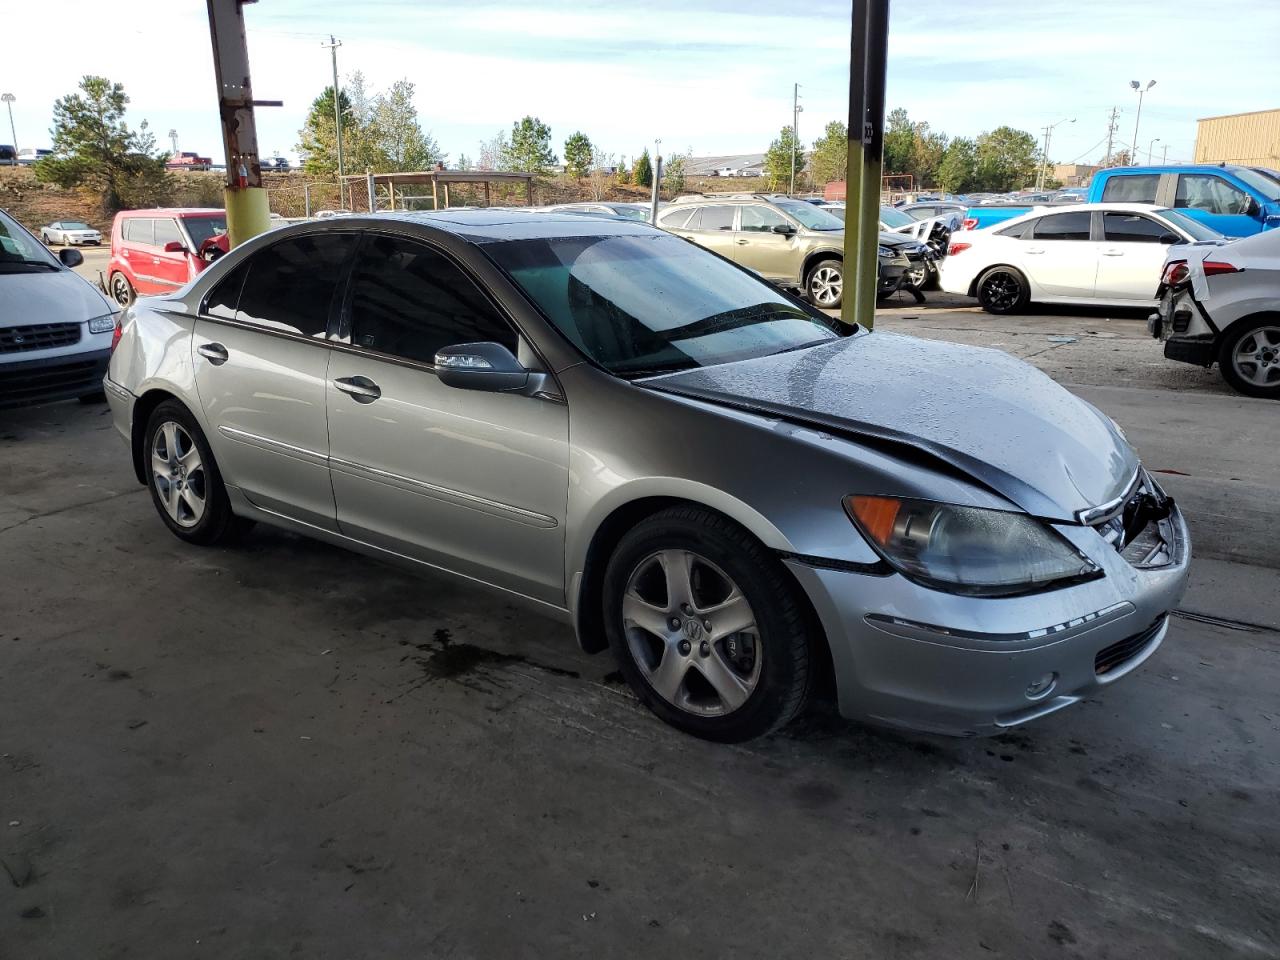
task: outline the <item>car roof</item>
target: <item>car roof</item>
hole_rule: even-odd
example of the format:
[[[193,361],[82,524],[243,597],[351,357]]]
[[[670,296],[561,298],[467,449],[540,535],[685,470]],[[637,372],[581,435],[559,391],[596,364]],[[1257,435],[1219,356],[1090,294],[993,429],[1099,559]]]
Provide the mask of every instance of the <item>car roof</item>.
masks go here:
[[[272,232],[278,235],[286,230],[302,231],[320,226],[334,230],[365,229],[396,222],[441,230],[477,243],[525,239],[566,237],[667,234],[640,221],[586,216],[574,213],[561,213],[521,208],[462,208],[438,211],[374,213],[330,218],[323,221],[295,225]]]
[[[1109,168],[1098,171],[1095,175],[1113,176],[1119,174],[1127,175],[1134,174],[1151,174],[1189,172],[1199,172],[1216,170],[1232,172],[1248,168],[1244,165],[1223,163],[1213,163],[1211,164],[1193,164],[1133,166]]]
[[[171,208],[154,208],[120,211],[116,216],[120,218],[194,215],[225,215],[225,210],[221,208],[192,208],[175,207]]]

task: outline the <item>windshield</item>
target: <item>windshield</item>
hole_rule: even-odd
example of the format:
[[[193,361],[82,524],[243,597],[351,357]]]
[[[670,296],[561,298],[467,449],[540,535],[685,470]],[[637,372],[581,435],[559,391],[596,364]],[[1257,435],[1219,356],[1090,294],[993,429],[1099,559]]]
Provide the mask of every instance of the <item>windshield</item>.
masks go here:
[[[183,223],[190,236],[196,252],[200,251],[206,242],[210,239],[224,235],[227,230],[226,220],[224,216],[196,217],[183,217]]]
[[[888,228],[893,229],[911,225],[916,222],[915,218],[897,209],[885,206],[880,206],[880,219]]]
[[[60,262],[48,252],[46,248],[7,214],[0,212],[0,272],[30,271],[34,267],[60,269]]]
[[[611,207],[616,215],[627,219],[645,222],[648,220],[648,214],[646,210],[638,207],[624,206],[620,205]]]
[[[1224,235],[1200,222],[1177,211],[1169,209],[1160,209],[1155,212],[1181,229],[1197,241],[1214,241],[1224,239]]]
[[[678,237],[656,234],[548,238],[497,243],[483,247],[490,257],[515,280],[551,323],[588,358],[615,374],[636,376],[707,366],[778,353],[838,338],[843,333],[837,321],[813,309],[794,303],[764,281]]]
[[[844,222],[821,207],[802,201],[776,200],[774,205],[798,221],[807,228],[819,231],[842,231],[844,227]]]
[[[1256,192],[1260,194],[1269,201],[1280,200],[1280,183],[1252,169],[1244,168],[1238,168],[1231,172]]]
[[[62,229],[83,230],[87,230],[91,229],[88,224],[77,221],[62,221]]]

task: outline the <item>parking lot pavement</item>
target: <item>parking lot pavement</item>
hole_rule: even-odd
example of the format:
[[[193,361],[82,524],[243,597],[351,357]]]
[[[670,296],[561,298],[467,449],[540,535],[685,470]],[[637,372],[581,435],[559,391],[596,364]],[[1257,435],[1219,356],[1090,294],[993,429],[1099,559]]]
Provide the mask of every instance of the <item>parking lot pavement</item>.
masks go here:
[[[824,703],[786,733],[738,748],[711,745],[676,734],[650,717],[618,682],[608,655],[584,657],[565,627],[438,577],[418,578],[338,550],[260,528],[238,549],[197,549],[170,536],[132,475],[104,408],[64,404],[0,412],[0,862],[0,958],[123,957],[650,956],[819,957],[1274,957],[1279,953],[1280,841],[1273,824],[1280,793],[1280,625],[1274,604],[1280,572],[1213,559],[1193,566],[1193,587],[1162,651],[1131,678],[1084,704],[993,740],[960,741],[892,734],[838,720]],[[1178,453],[1178,430],[1162,440]]]
[[[97,285],[101,276],[104,285],[107,278],[107,268],[110,257],[110,244],[105,242],[100,246],[89,246],[77,247],[84,257],[84,262],[73,269],[92,283]],[[55,253],[61,248],[54,247]]]

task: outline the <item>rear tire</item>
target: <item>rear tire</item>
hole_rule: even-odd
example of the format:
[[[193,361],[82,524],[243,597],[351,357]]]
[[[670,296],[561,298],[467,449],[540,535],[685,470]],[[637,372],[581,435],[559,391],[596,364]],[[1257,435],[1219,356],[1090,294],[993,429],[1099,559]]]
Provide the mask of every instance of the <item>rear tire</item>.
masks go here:
[[[976,295],[980,306],[987,312],[998,315],[1006,315],[1024,311],[1030,301],[1029,286],[1025,276],[1015,268],[1004,266],[997,266],[986,271],[979,279],[976,286]]]
[[[142,457],[153,502],[161,518],[175,536],[189,543],[203,545],[231,542],[239,538],[251,524],[242,521],[233,513],[216,463],[203,433],[188,409],[179,402],[171,400],[160,403],[150,415],[144,435]]]
[[[691,735],[718,742],[741,742],[783,727],[801,711],[810,693],[814,673],[803,596],[778,559],[739,525],[707,510],[690,506],[663,510],[637,525],[620,541],[606,568],[603,594],[606,634],[622,673],[643,703],[663,721]]]
[[[1266,399],[1280,399],[1280,316],[1270,316],[1244,322],[1229,328],[1220,346],[1218,360],[1222,376],[1229,386],[1243,395]]]
[[[135,289],[127,277],[118,271],[112,273],[109,279],[108,287],[111,298],[122,308],[127,308],[135,302],[137,297]]]

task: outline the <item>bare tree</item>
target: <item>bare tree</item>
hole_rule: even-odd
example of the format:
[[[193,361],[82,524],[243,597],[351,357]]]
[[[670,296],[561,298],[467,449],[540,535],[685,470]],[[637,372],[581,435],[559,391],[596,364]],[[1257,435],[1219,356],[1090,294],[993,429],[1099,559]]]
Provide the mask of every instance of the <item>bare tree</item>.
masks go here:
[[[591,169],[588,180],[593,200],[602,201],[613,177],[611,171],[614,166],[614,154],[606,153],[599,147],[595,147],[592,152]]]

